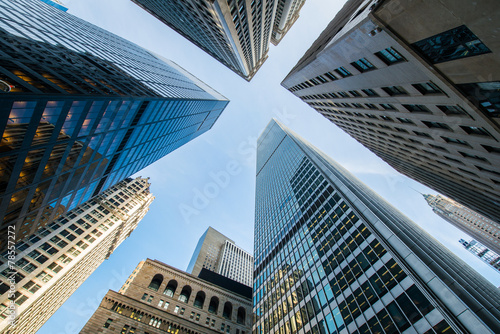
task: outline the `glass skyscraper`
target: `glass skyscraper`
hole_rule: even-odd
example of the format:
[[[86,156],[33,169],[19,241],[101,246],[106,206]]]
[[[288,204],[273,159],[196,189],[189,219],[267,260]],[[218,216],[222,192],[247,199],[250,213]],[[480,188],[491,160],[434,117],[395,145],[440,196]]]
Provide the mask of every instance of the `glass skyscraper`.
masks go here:
[[[7,226],[16,224],[16,239],[29,235],[64,212],[74,207],[145,167],[210,129],[228,103],[227,99],[177,65],[130,42],[38,0],[0,0],[0,131],[2,138],[0,145],[0,230],[3,237],[7,235]]]
[[[338,164],[273,119],[258,140],[256,198],[254,296],[254,334],[271,333],[332,333],[347,334],[376,333],[500,333],[499,291],[494,286],[405,216],[381,198]]]

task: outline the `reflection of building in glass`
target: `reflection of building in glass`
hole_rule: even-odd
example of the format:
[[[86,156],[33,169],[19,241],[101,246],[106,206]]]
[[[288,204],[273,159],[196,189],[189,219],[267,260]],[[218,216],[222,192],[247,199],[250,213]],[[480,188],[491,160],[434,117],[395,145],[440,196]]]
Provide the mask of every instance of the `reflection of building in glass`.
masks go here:
[[[100,332],[104,329],[104,333],[149,333],[198,334],[211,333],[251,334],[252,312],[251,289],[214,273],[205,278],[194,276],[156,260],[147,259],[139,264],[118,292],[110,290],[106,295],[96,311],[89,320],[80,333],[85,334],[92,334]],[[225,281],[221,282],[220,278],[232,282],[227,285]]]
[[[500,298],[500,292],[489,282],[405,216],[381,198],[333,160],[277,122],[272,121],[258,139],[257,164],[254,292],[255,333],[411,333],[498,333],[500,329],[500,310],[495,306]]]
[[[500,8],[495,1],[472,2],[451,0],[420,2],[409,0],[349,0],[284,80],[282,85],[384,160],[397,170],[493,220],[500,222],[500,103],[500,55],[494,26],[477,12],[497,16]]]
[[[65,214],[16,244],[15,269],[9,268],[7,251],[1,254],[0,279],[0,333],[20,334],[35,333],[69,297],[118,246],[130,235],[147,212],[154,198],[149,189],[148,179],[140,178],[133,179],[128,178]],[[15,327],[10,325],[9,306],[12,302],[16,305],[16,318]],[[9,296],[10,277],[15,277],[17,287],[15,296]]]
[[[209,227],[199,240],[199,241],[186,271],[194,275],[198,275],[203,268],[217,273],[248,286],[252,286],[253,274],[253,257],[247,252],[241,248],[235,245],[233,241],[211,227]]]
[[[427,194],[423,195],[425,199],[434,212],[439,216],[459,229],[473,237],[483,244],[495,252],[500,253],[500,226],[499,224],[456,202],[446,197],[439,195],[434,196],[434,195]]]
[[[286,33],[299,16],[299,12],[305,0],[273,0],[263,1],[183,0],[162,1],[156,0],[132,0],[132,1],[186,38],[230,69],[245,79],[250,80],[266,60],[270,42],[276,45]]]
[[[488,249],[488,248],[477,241],[476,240],[472,240],[468,242],[463,239],[460,239],[459,242],[470,252],[478,257],[494,269],[500,273],[500,255],[493,251]]]
[[[7,225],[17,224],[17,237],[21,238],[32,233],[65,210],[71,209],[157,160],[210,129],[228,102],[224,97],[174,63],[151,53],[119,37],[42,2],[33,0],[0,1],[0,11],[5,14],[0,20],[0,80],[12,87],[10,93],[3,93],[0,108],[0,131],[2,138],[0,145],[0,234],[5,237]]]

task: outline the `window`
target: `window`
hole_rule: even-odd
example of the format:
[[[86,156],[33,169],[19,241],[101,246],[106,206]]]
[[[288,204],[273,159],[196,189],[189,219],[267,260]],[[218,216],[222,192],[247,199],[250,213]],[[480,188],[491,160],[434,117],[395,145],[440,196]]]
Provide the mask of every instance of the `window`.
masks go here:
[[[37,278],[43,282],[45,283],[49,281],[52,277],[52,276],[44,271],[43,271],[37,275],[36,278]]]
[[[369,103],[365,103],[365,106],[370,109],[378,109],[376,106],[376,105]]]
[[[67,230],[63,230],[58,234],[64,236],[66,238],[71,241],[75,240],[76,238],[76,236],[75,236],[68,231]]]
[[[22,287],[27,290],[31,293],[35,293],[37,291],[41,288],[41,286],[32,281],[29,281]]]
[[[39,252],[35,250],[33,250],[27,255],[30,257],[34,260],[41,264],[45,263],[48,259],[47,257],[43,255]]]
[[[488,115],[495,117],[500,117],[500,81],[493,81],[491,82],[474,83],[466,84],[459,84],[458,87],[467,98],[484,112]]]
[[[160,274],[156,274],[151,281],[148,287],[150,289],[154,291],[158,291],[159,288],[163,281],[163,275]]]
[[[103,327],[105,328],[109,328],[111,324],[113,321],[113,319],[109,318],[108,318]]]
[[[373,89],[362,89],[362,90],[367,96],[371,97],[375,97],[379,96],[378,92],[377,94]]]
[[[69,249],[68,252],[70,254],[76,257],[77,256],[81,253],[80,251],[76,250],[77,249],[73,247]]]
[[[377,68],[365,58],[361,58],[361,59],[351,63],[351,65],[361,72],[366,72]]]
[[[473,159],[482,161],[488,163],[490,162],[485,158],[480,156],[479,156],[471,154],[464,152],[459,151],[460,154],[464,157]]]
[[[337,80],[337,77],[330,72],[327,72],[323,74],[323,75],[332,81]]]
[[[173,297],[177,287],[177,281],[173,280],[170,280],[168,284],[163,293],[164,294],[169,297]]]
[[[51,255],[53,255],[58,252],[58,249],[52,246],[46,242],[39,247],[39,248],[48,253]]]
[[[145,292],[141,298],[141,300],[146,300],[146,299],[148,296],[147,292],[146,294]]]
[[[187,303],[190,297],[191,291],[191,287],[187,285],[185,286],[184,286],[182,290],[180,295],[179,296],[178,300],[182,302]]]
[[[65,241],[64,241],[58,237],[57,236],[53,236],[50,240],[52,242],[56,245],[62,248],[63,248],[69,244]]]
[[[174,310],[174,313],[178,313],[178,312],[180,308],[179,306],[176,306]]]
[[[413,131],[415,134],[419,136],[428,138],[432,138],[429,134],[422,132],[417,131]]]
[[[185,313],[185,308],[181,308],[179,314],[182,315]]]
[[[162,306],[164,302],[165,301],[160,299],[157,306],[159,307],[163,307]]]
[[[432,63],[439,63],[467,57],[479,55],[491,52],[473,32],[464,25],[460,26],[435,35],[412,44],[413,47]]]
[[[77,246],[84,250],[85,249],[88,247],[88,244],[84,243],[86,242],[80,241],[77,243]]]
[[[226,319],[231,320],[232,310],[232,304],[230,302],[226,302],[224,305],[223,313],[223,317]]]
[[[482,145],[483,148],[487,151],[491,153],[500,153],[500,149],[499,147],[495,147],[487,145]]]
[[[170,302],[165,302],[163,307],[164,309],[168,309],[169,303]]]
[[[406,61],[406,59],[397,52],[394,48],[390,47],[375,53],[375,55],[388,65],[391,65],[399,62]]]
[[[341,92],[337,92],[337,94],[344,98],[348,98],[349,96],[346,92],[340,91]]]
[[[193,320],[195,315],[195,312],[191,312],[190,317],[191,320]]]
[[[402,123],[410,124],[414,124],[414,123],[411,119],[403,118],[398,118],[400,117],[396,118]]]
[[[64,255],[61,255],[58,259],[62,264],[66,264],[71,262],[72,260],[71,258],[63,254]]]
[[[344,78],[352,75],[348,70],[343,67],[338,67],[340,68],[335,69],[335,73],[336,72],[341,76]]]
[[[396,110],[396,108],[391,104],[380,104],[381,107],[385,110]]]
[[[451,116],[456,115],[462,115],[467,116],[468,114],[459,106],[439,105],[437,105],[437,106],[441,111],[447,115]]]
[[[429,128],[436,128],[440,129],[451,130],[451,128],[446,124],[438,122],[430,121],[423,121],[421,122]]]
[[[219,305],[219,299],[215,296],[213,296],[210,301],[209,308],[208,307],[208,312],[213,314],[217,314],[217,312]]]
[[[443,94],[442,90],[436,85],[434,83],[430,82],[426,83],[414,84],[412,86],[417,89],[420,93],[424,95],[431,94]]]
[[[429,144],[429,146],[438,150],[445,152],[449,152],[446,148],[438,145],[433,144]]]
[[[194,303],[194,307],[196,307],[202,309],[204,304],[205,298],[205,293],[203,291],[199,291],[196,296]]]
[[[426,106],[418,104],[403,104],[403,107],[407,109],[408,111],[413,112],[427,113],[431,113],[429,109]]]
[[[448,143],[458,144],[460,145],[469,146],[470,148],[470,145],[465,141],[458,139],[447,137],[442,136],[441,138],[447,142]]]
[[[151,294],[147,300],[148,303],[152,302],[152,301],[154,298],[153,294],[152,296]]]
[[[408,93],[403,87],[399,86],[391,86],[389,87],[382,87],[382,91],[383,89],[385,92],[391,96],[402,95],[408,95]]]
[[[467,126],[460,126],[466,133],[471,134],[485,136],[489,136],[489,133],[485,129],[477,127]]]

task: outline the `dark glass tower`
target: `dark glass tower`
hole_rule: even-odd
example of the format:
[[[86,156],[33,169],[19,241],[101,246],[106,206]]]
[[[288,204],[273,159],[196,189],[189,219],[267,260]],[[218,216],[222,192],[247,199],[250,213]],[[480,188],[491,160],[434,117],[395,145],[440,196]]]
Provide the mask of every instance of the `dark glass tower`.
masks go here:
[[[16,235],[18,239],[30,234],[65,211],[74,207],[145,167],[210,129],[228,103],[227,99],[175,64],[136,45],[80,19],[37,0],[0,0],[0,88],[0,131],[2,138],[0,146],[0,234],[6,238],[7,225],[16,224]]]
[[[499,291],[495,287],[401,213],[381,198],[338,164],[283,126],[272,120],[258,140],[256,198],[254,308],[255,315],[254,334],[273,333],[332,333],[347,334],[376,333],[500,333]]]

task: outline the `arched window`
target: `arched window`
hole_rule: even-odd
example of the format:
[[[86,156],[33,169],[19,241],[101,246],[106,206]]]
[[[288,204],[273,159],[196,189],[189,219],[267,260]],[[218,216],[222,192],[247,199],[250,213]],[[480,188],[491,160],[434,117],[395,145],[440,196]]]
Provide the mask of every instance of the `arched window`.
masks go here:
[[[191,292],[191,288],[189,285],[185,285],[187,286],[184,286],[179,297],[179,301],[181,301],[187,303],[190,297]]]
[[[217,314],[218,309],[219,305],[219,299],[215,296],[213,296],[210,301],[208,312],[213,314]]]
[[[243,307],[239,307],[238,309],[237,316],[237,323],[240,324],[245,324],[246,317],[246,313],[244,308]]]
[[[224,305],[223,313],[223,317],[226,319],[231,320],[232,312],[232,304],[230,302],[226,302]]]
[[[196,296],[194,303],[194,306],[198,308],[202,309],[204,304],[205,298],[205,293],[203,291],[199,291]]]
[[[155,291],[159,291],[158,290],[163,281],[163,275],[159,274],[156,274],[153,278],[148,288]]]
[[[177,287],[177,281],[175,280],[170,280],[168,284],[163,293],[164,294],[169,297],[173,297]]]

